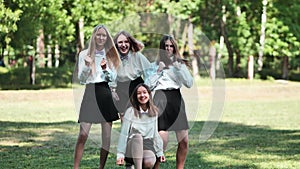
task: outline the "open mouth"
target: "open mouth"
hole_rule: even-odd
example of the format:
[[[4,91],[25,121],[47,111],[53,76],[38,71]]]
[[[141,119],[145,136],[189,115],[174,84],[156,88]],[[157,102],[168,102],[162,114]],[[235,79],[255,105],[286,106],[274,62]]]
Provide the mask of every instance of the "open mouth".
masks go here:
[[[124,54],[127,54],[129,50],[128,47],[124,46],[126,47],[119,47],[119,51]]]
[[[146,103],[148,100],[148,98],[146,97],[140,97],[139,100],[141,103]]]

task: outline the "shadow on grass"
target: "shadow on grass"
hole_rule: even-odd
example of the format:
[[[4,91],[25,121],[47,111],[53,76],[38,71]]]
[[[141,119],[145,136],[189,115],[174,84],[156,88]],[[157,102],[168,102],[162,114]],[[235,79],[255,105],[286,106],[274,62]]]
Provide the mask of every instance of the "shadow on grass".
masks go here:
[[[277,130],[262,126],[248,126],[241,124],[220,122],[216,130],[210,139],[203,143],[199,143],[199,135],[204,123],[205,122],[195,122],[189,133],[189,151],[185,167],[190,169],[198,168],[269,168],[262,165],[266,162],[271,163],[270,168],[276,168],[278,159],[282,163],[288,166],[294,166],[293,161],[299,161],[300,145],[300,130]],[[74,149],[78,133],[79,127],[78,123],[70,121],[53,123],[7,122],[9,121],[0,121],[0,158],[0,168],[34,168],[36,169],[55,168],[59,169],[64,168],[72,168]],[[86,144],[84,156],[81,163],[82,168],[97,168],[99,161],[99,148],[88,141]],[[161,165],[162,169],[167,168],[174,169],[176,164],[175,157],[175,148],[174,150],[166,152],[167,162]],[[115,165],[115,156],[112,152],[108,158],[106,168],[124,168]]]

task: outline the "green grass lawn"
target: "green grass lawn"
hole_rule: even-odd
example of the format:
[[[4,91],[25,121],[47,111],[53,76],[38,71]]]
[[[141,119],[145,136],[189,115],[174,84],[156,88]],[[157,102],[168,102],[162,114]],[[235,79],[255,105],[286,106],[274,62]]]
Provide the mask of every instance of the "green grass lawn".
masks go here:
[[[246,168],[261,169],[266,168],[270,169],[277,168],[299,168],[300,164],[300,83],[291,82],[285,83],[269,81],[226,80],[224,85],[215,85],[207,79],[200,79],[193,88],[188,90],[184,89],[183,93],[185,98],[190,121],[189,142],[189,151],[186,163],[186,169],[211,168],[219,169],[224,168]],[[77,115],[75,111],[74,96],[79,96],[70,89],[48,89],[46,90],[38,90],[0,91],[0,168],[7,169],[17,168],[36,169],[53,169],[72,168],[74,148],[79,128],[77,121]],[[87,143],[81,165],[82,169],[97,168],[99,162],[100,132],[100,125],[94,125]],[[115,155],[120,121],[113,124],[112,145],[106,168],[123,168],[115,165]],[[175,155],[176,147],[173,133],[166,155],[167,162],[161,165],[161,169],[175,169]],[[221,94],[224,90],[225,95]]]

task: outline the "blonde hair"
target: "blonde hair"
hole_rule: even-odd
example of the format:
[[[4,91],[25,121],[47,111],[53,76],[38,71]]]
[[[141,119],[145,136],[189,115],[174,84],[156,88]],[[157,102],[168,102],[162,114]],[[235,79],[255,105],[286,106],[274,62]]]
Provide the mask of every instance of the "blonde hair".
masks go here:
[[[87,54],[88,56],[89,54],[92,59],[94,63],[95,61],[95,56],[96,44],[95,40],[97,31],[102,28],[103,29],[105,30],[107,37],[106,43],[104,44],[105,52],[108,64],[108,65],[111,69],[112,66],[117,70],[121,62],[118,52],[115,46],[112,38],[107,28],[103,25],[97,25],[94,29],[91,37],[87,51],[88,51]],[[95,64],[93,64],[93,68],[95,69]]]

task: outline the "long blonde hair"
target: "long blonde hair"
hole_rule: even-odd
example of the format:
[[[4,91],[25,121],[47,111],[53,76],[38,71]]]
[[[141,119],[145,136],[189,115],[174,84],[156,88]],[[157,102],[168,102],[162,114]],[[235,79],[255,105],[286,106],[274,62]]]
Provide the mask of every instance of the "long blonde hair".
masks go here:
[[[92,58],[93,62],[92,66],[95,71],[95,66],[94,61],[95,63],[95,59],[96,41],[95,43],[96,35],[97,31],[102,28],[104,29],[107,35],[107,39],[104,45],[107,60],[108,64],[109,67],[112,68],[112,66],[117,70],[121,62],[118,52],[115,46],[112,38],[107,28],[103,25],[97,25],[94,29],[92,35],[90,39],[89,45],[87,51],[87,55],[88,55]]]

